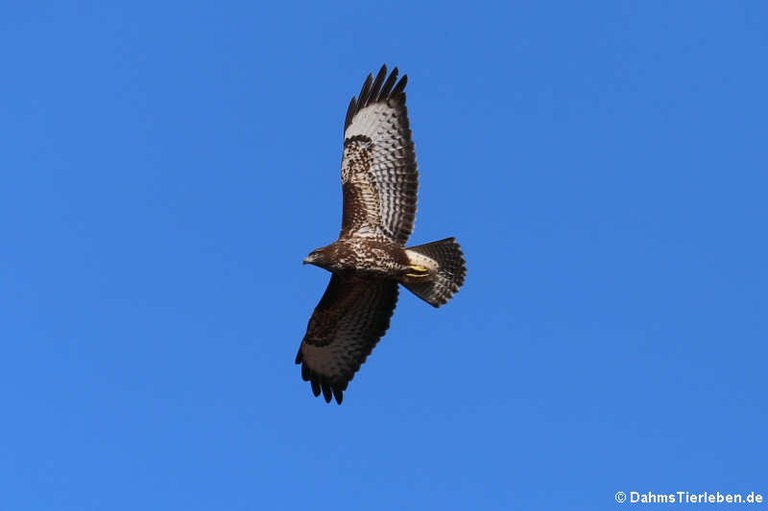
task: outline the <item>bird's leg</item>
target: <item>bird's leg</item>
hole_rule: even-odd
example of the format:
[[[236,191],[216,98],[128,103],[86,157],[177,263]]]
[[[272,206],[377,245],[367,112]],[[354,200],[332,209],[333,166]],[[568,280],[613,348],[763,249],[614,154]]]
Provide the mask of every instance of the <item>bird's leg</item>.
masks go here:
[[[408,271],[406,274],[407,277],[414,278],[421,278],[425,277],[429,275],[429,270],[425,266],[413,264],[408,264]]]

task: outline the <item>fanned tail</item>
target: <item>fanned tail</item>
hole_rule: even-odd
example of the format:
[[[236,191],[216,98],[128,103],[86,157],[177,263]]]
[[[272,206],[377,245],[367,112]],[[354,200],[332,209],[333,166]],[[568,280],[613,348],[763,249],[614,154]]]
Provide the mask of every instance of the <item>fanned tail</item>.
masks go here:
[[[441,240],[405,249],[406,251],[412,271],[402,281],[403,285],[417,296],[433,306],[438,307],[447,303],[463,284],[466,276],[465,260],[460,246],[454,237]]]

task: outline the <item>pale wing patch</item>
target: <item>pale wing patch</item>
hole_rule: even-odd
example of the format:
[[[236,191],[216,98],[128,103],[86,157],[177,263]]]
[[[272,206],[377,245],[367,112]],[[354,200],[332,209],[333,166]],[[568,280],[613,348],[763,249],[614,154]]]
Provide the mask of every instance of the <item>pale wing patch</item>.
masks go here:
[[[358,135],[366,136],[375,142],[379,142],[386,137],[386,128],[391,124],[389,120],[394,114],[394,110],[385,102],[370,105],[364,108],[353,117],[352,121],[345,131],[344,136],[346,140]]]
[[[340,386],[341,376],[349,366],[354,366],[355,362],[347,351],[345,346],[339,343],[322,346],[317,346],[307,343],[301,347],[303,359],[312,372],[327,377],[330,382],[339,382]]]

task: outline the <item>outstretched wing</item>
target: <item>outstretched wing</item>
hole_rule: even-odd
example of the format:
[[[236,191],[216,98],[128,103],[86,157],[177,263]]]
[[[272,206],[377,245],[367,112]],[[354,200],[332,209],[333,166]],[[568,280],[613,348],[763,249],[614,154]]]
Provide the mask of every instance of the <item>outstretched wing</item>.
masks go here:
[[[404,246],[413,229],[417,199],[418,177],[415,155],[405,102],[406,75],[399,80],[397,67],[387,78],[387,66],[383,66],[375,78],[369,75],[358,97],[351,100],[346,116],[342,165],[343,213],[341,236],[383,236]]]
[[[296,364],[302,364],[302,378],[311,383],[313,394],[317,396],[322,392],[327,403],[333,398],[341,405],[344,390],[388,328],[398,297],[398,284],[393,281],[372,281],[334,275],[309,321],[306,334],[299,349],[296,359]]]

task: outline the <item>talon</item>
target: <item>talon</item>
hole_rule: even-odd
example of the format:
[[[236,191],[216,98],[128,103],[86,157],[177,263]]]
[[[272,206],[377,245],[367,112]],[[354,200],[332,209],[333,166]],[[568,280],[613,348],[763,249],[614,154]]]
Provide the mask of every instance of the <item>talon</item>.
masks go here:
[[[405,274],[407,277],[416,278],[424,277],[428,275],[430,271],[425,266],[417,265],[409,265],[409,272]]]

